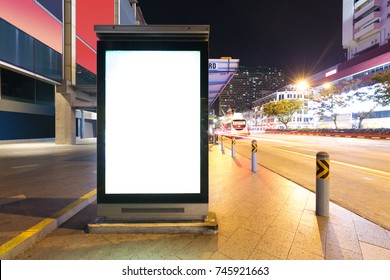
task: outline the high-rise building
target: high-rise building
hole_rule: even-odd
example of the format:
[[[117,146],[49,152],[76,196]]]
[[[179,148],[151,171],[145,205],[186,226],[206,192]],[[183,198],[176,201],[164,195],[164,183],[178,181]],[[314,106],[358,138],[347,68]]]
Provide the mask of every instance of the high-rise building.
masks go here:
[[[342,42],[343,46],[347,51],[347,60],[350,60],[378,47],[386,45],[389,41],[390,37],[390,1],[374,0],[343,0],[343,23]]]
[[[277,89],[287,85],[286,79],[282,72],[278,68],[262,67],[250,67],[240,66],[230,82],[221,93],[219,98],[220,112],[222,115],[230,108],[235,112],[242,112],[251,110],[253,101],[272,93]]]
[[[372,94],[373,89],[366,85],[372,75],[385,71],[389,71],[390,67],[390,0],[343,0],[343,13],[342,42],[343,46],[346,50],[347,56],[345,61],[322,71],[310,77],[310,81],[311,85],[320,89],[325,84],[336,84],[346,81],[359,81],[363,83],[360,91]],[[369,128],[390,127],[390,107],[377,106],[365,119],[362,127]],[[359,106],[349,107],[345,108],[344,115],[350,120],[345,123],[350,127],[358,127],[361,112],[368,109],[370,104],[360,104]]]
[[[366,81],[373,74],[390,68],[390,0],[343,0],[342,46],[346,51],[346,60],[343,62],[323,70],[310,77],[311,86],[320,86],[325,83],[335,83],[344,80],[359,79]]]

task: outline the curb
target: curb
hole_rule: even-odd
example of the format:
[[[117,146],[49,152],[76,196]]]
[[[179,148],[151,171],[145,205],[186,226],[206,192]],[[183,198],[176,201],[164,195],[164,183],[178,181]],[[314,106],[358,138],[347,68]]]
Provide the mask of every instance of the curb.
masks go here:
[[[313,132],[295,132],[269,131],[265,133],[268,134],[279,134],[300,135],[314,136],[335,137],[355,138],[368,139],[375,139],[390,140],[390,135],[372,134],[351,134],[333,133],[321,132],[317,133]]]
[[[21,253],[33,246],[37,242],[59,227],[62,224],[82,210],[86,207],[91,203],[96,200],[96,189],[91,191],[67,206],[56,213],[49,218],[44,219],[44,220],[23,232],[17,236],[5,243],[0,246],[0,260],[11,260]]]

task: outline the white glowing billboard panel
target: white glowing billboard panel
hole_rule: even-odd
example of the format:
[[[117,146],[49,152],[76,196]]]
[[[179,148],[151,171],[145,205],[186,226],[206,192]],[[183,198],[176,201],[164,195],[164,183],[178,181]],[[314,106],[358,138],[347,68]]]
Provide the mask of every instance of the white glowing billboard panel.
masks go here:
[[[201,158],[200,141],[201,123],[200,119],[201,73],[201,51],[137,50],[108,50],[105,54],[105,194],[200,194],[201,190],[200,173]]]

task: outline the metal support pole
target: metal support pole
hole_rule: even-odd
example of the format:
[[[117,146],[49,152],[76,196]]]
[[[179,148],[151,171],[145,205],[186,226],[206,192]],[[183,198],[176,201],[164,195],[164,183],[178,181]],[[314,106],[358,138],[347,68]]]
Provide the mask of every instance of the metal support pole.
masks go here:
[[[235,157],[235,147],[236,141],[235,137],[232,137],[231,140],[231,155],[234,159]]]
[[[223,154],[225,153],[224,146],[224,135],[221,135],[221,150]]]
[[[85,121],[84,110],[81,110],[80,128],[80,137],[81,139],[85,138]]]
[[[251,142],[252,148],[252,172],[256,172],[257,170],[257,142],[256,140],[252,140],[252,144]]]
[[[316,156],[316,216],[329,216],[329,186],[330,168],[330,164],[329,155],[325,152],[319,152]]]

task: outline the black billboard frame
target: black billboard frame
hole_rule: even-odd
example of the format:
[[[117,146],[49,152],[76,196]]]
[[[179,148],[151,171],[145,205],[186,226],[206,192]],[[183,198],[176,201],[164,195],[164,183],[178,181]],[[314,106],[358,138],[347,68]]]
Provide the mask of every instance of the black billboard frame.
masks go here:
[[[156,205],[155,209],[164,210],[165,206],[175,212],[175,205],[180,205],[179,209],[184,209],[185,204],[195,205],[200,204],[208,206],[209,199],[208,164],[208,90],[208,26],[110,26],[96,26],[95,30],[100,40],[97,43],[97,120],[97,202],[99,215],[99,206],[117,206],[117,211],[127,212],[134,206],[141,209],[149,209],[147,216],[153,218],[150,210]],[[200,193],[172,193],[134,194],[130,193],[122,194],[106,194],[105,175],[106,166],[105,157],[106,150],[105,135],[106,115],[105,104],[106,84],[105,80],[106,72],[106,66],[105,55],[107,51],[125,50],[192,51],[200,51],[200,113],[199,120],[201,129],[200,136],[200,168],[199,172],[200,180]],[[111,215],[116,219],[121,219],[118,212]],[[100,211],[106,217],[105,211]],[[205,215],[207,215],[207,211],[203,211]],[[123,215],[128,218],[128,214]],[[158,218],[162,218],[159,213]],[[166,216],[170,218],[171,214]]]

